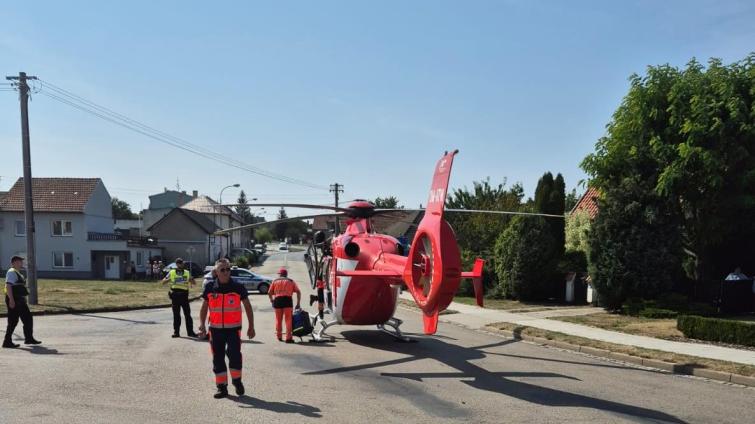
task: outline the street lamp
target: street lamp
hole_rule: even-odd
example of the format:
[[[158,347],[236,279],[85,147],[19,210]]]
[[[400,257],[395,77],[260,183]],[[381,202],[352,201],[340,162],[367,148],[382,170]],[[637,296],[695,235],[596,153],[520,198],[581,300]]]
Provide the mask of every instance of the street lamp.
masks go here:
[[[219,204],[221,208],[222,208],[222,195],[224,190],[228,188],[234,187],[236,188],[240,187],[240,184],[236,183],[236,184],[229,185],[221,189],[219,197]],[[221,220],[221,224],[220,226],[222,230],[222,218]],[[222,209],[219,211],[222,212]],[[217,217],[217,212],[216,215]]]

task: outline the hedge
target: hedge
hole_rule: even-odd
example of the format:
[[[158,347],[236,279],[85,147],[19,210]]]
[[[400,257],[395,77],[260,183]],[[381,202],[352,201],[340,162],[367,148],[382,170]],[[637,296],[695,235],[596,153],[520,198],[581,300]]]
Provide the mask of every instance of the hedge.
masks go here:
[[[701,340],[714,341],[735,344],[750,346],[755,346],[755,324],[746,322],[688,315],[680,315],[677,319],[677,328],[687,337]]]
[[[657,308],[645,308],[639,312],[639,316],[646,318],[661,319],[670,319],[678,317],[678,312],[672,310]]]

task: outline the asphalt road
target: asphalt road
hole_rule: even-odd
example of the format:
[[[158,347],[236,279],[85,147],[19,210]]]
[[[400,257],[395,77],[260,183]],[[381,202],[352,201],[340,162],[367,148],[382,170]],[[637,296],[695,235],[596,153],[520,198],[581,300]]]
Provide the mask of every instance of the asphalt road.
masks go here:
[[[36,334],[45,343],[37,348],[0,349],[0,423],[159,423],[334,422],[338,423],[385,422],[655,422],[743,423],[753,421],[755,394],[753,389],[683,376],[671,375],[441,324],[437,336],[420,336],[421,320],[416,311],[398,310],[416,343],[401,343],[368,327],[333,328],[335,343],[286,345],[274,339],[272,312],[266,297],[255,293],[253,300],[258,337],[243,344],[246,396],[217,400],[211,397],[214,392],[208,343],[185,338],[171,339],[171,310],[164,309],[102,314],[85,314],[35,318]],[[304,289],[307,285],[301,253],[272,253],[261,271],[270,275],[285,263]],[[196,318],[199,304],[195,303],[192,310]]]

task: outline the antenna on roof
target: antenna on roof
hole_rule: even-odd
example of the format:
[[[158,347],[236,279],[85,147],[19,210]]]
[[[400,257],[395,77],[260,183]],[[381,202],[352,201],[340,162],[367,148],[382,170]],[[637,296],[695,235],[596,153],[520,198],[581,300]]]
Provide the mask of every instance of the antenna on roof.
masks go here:
[[[178,177],[177,176],[176,183],[176,189],[177,191],[181,191],[180,186],[180,182]]]

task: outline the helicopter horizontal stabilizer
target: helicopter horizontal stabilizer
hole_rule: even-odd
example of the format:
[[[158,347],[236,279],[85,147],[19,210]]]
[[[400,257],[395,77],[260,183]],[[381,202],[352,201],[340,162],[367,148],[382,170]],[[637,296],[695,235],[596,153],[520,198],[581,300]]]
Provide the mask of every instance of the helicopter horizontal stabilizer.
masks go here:
[[[477,257],[473,266],[473,270],[470,272],[461,272],[461,278],[472,279],[475,294],[476,302],[478,306],[483,307],[483,285],[482,274],[484,263],[485,261]]]

